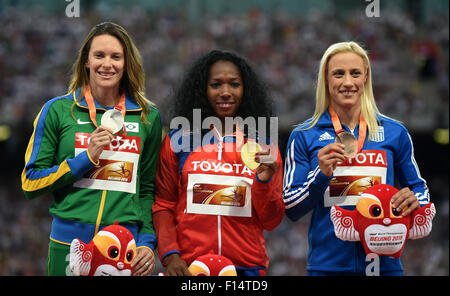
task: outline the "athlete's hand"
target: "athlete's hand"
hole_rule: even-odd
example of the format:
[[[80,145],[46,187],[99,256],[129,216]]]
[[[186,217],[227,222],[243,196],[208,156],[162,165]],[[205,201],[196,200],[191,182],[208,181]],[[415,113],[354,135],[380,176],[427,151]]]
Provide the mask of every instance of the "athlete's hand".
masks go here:
[[[107,128],[101,125],[91,134],[91,136],[90,141],[88,147],[88,152],[91,158],[95,163],[98,162],[100,155],[103,151],[104,148],[110,144],[113,138],[111,131]]]
[[[151,251],[146,247],[140,247],[136,249],[137,253],[135,257],[131,263],[131,265],[133,269],[132,275],[135,276],[145,276],[151,273],[154,267],[155,261],[154,255],[152,251]]]
[[[175,253],[168,255],[164,260],[165,265],[167,265],[165,275],[170,276],[191,276],[191,274],[188,269],[186,262],[182,259],[178,253]]]
[[[323,174],[329,177],[332,175],[337,166],[338,162],[343,162],[347,159],[344,155],[344,145],[340,143],[331,143],[319,150],[317,155],[319,163],[319,166]]]
[[[255,155],[255,161],[260,163],[260,165],[256,168],[256,172],[259,180],[263,181],[264,182],[269,180],[273,175],[276,172],[278,165],[275,158],[271,154],[270,156],[270,151],[265,151],[267,152],[260,151],[262,152],[257,152]]]
[[[420,206],[419,202],[413,191],[412,191],[407,187],[400,190],[395,194],[392,196],[391,201],[393,208],[397,209],[398,212],[402,213],[402,216],[405,216],[409,214],[413,211]]]

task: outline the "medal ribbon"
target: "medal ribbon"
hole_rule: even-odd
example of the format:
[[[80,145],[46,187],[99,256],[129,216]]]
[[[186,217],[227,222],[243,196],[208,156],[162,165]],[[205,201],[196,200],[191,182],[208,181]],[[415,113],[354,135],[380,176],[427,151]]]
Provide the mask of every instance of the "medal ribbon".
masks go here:
[[[364,144],[364,143],[366,136],[367,128],[367,124],[365,120],[362,115],[361,113],[360,116],[359,128],[358,145],[358,153],[360,152]],[[336,135],[341,134],[339,133],[344,132],[344,129],[343,129],[338,116],[334,110],[332,109],[331,104],[328,108]]]
[[[89,85],[87,85],[86,88],[84,96],[86,100],[88,106],[90,119],[97,128],[96,116],[96,109],[94,101]],[[118,104],[113,107],[118,110],[122,113],[123,118],[125,118],[126,111],[125,104],[125,92],[123,91]],[[124,131],[123,136],[126,136],[126,130],[124,125],[123,130]],[[122,137],[122,133],[119,130],[118,134]]]

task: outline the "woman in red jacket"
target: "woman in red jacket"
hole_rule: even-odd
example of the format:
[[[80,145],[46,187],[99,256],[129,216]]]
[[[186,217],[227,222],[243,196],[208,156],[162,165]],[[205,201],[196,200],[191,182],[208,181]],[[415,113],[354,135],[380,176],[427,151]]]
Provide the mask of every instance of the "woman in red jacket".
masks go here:
[[[260,118],[268,119],[271,115],[270,101],[262,84],[246,61],[233,53],[214,50],[199,59],[190,69],[175,96],[175,115],[178,123],[188,123],[189,127],[184,126],[172,129],[163,141],[157,170],[155,202],[153,206],[153,218],[158,241],[158,249],[160,260],[166,268],[165,275],[190,275],[187,266],[199,256],[211,253],[222,255],[230,259],[236,267],[238,275],[265,275],[268,262],[263,231],[272,230],[279,225],[284,216],[284,206],[282,198],[282,161],[276,145],[261,134],[254,132],[263,130],[261,119],[258,126],[229,124],[233,118]],[[256,141],[261,150],[244,163],[241,157],[241,150],[251,147]],[[201,119],[205,119],[201,126],[197,126]]]

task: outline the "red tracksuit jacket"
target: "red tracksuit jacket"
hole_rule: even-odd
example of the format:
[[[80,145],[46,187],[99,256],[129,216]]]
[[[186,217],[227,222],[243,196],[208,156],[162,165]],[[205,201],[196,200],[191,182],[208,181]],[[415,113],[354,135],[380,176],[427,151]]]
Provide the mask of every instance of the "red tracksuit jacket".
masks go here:
[[[219,139],[217,137],[208,144],[193,149],[193,140],[192,133],[180,137],[180,131],[174,129],[165,138],[161,147],[156,179],[156,194],[153,206],[153,214],[167,211],[163,218],[155,222],[158,244],[158,251],[161,262],[169,254],[178,252],[188,265],[199,256],[209,253],[220,254],[230,259],[236,267],[247,269],[268,268],[268,257],[266,251],[263,230],[272,230],[280,224],[284,216],[284,205],[282,197],[282,160],[279,152],[277,152],[278,171],[266,182],[261,182],[257,177],[255,171],[250,169],[243,164],[236,143],[236,134]],[[182,147],[188,147],[187,152],[179,151]],[[191,140],[186,143],[181,140]],[[244,144],[248,140],[244,138]]]

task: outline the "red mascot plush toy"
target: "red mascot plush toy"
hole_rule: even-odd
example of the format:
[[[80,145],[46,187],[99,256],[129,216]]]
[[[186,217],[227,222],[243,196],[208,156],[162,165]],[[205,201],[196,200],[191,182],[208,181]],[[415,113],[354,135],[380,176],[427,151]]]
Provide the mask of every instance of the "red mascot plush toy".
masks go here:
[[[197,259],[192,262],[188,268],[188,269],[192,276],[237,276],[236,270],[234,264],[227,258],[223,256],[214,254],[210,254],[204,255],[197,257]],[[159,276],[165,276],[165,273],[159,273]]]
[[[422,207],[415,210],[410,214],[404,217],[391,206],[391,198],[398,190],[394,187],[384,184],[379,184],[369,188],[362,193],[358,201],[355,209],[351,211],[343,209],[337,206],[333,206],[330,212],[330,216],[334,226],[334,230],[337,237],[342,240],[351,241],[361,241],[364,247],[366,254],[372,253],[389,256],[397,258],[401,255],[406,239],[417,239],[425,237],[431,232],[432,224],[432,220],[435,214],[435,207],[433,203],[429,203]]]
[[[131,263],[136,253],[136,244],[133,236],[129,230],[122,226],[117,222],[104,228],[97,233],[88,245],[76,238],[72,242],[70,248],[70,267],[75,275],[88,276],[130,276],[132,271]]]
[[[194,276],[235,276],[237,275],[235,267],[233,263],[227,258],[223,256],[214,254],[208,254],[206,255],[200,256],[190,264],[189,269],[190,273]]]

